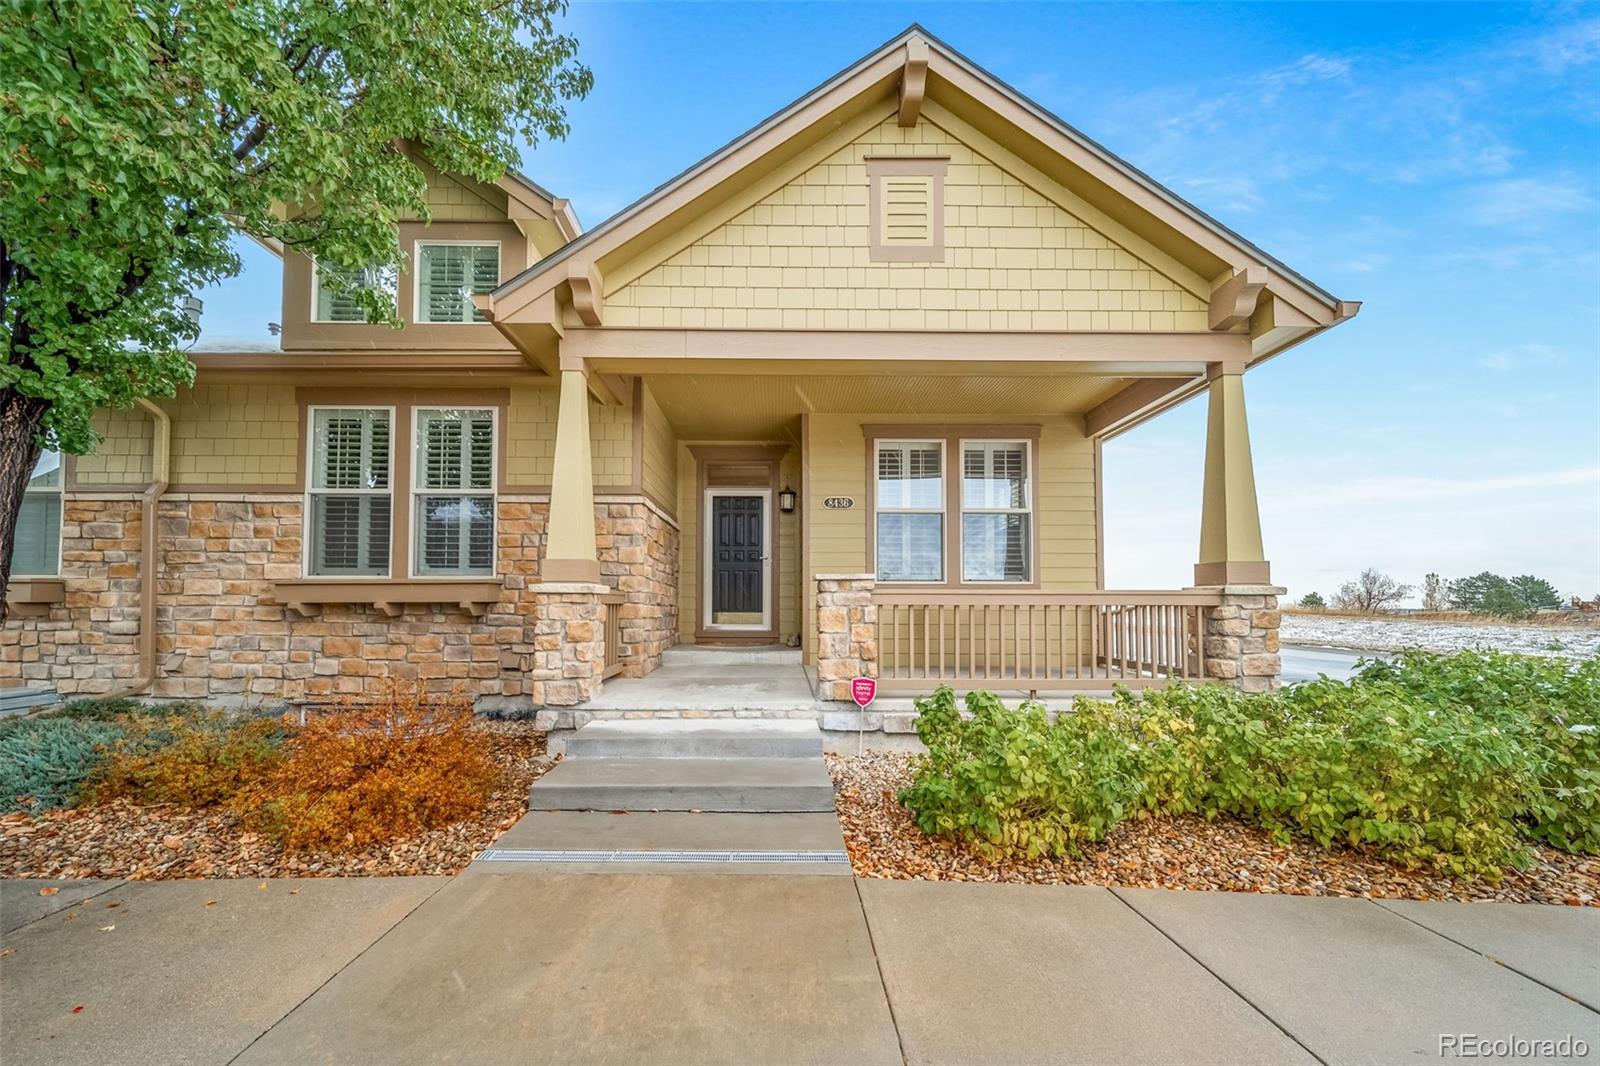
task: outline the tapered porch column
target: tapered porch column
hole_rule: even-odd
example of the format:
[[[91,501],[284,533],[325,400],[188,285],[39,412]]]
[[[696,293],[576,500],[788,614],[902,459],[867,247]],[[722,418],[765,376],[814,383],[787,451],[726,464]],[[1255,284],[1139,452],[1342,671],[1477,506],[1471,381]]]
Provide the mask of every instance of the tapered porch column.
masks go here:
[[[540,578],[546,582],[600,582],[596,540],[588,388],[584,371],[565,369],[560,371],[560,390],[546,551]]]
[[[1271,578],[1264,554],[1245,406],[1242,363],[1214,363],[1209,366],[1208,420],[1199,560],[1195,568],[1196,586],[1267,584]]]

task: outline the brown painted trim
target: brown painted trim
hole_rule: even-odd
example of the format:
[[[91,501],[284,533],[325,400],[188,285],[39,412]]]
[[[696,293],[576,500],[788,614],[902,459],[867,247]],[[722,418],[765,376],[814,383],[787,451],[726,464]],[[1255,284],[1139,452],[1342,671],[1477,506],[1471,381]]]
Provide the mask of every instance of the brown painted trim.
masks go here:
[[[1200,376],[1190,377],[1178,377],[1148,378],[1135,381],[1084,414],[1084,430],[1086,435],[1094,437],[1114,435],[1142,422],[1165,409],[1185,390],[1204,383]]]
[[[1097,589],[1104,589],[1106,584],[1105,574],[1104,497],[1103,454],[1103,442],[1097,438],[1093,442],[1093,466],[1095,525],[1096,585]]]
[[[404,374],[435,373],[459,378],[462,374],[483,371],[499,371],[523,376],[545,377],[538,369],[530,366],[520,353],[497,351],[484,352],[439,350],[405,351],[375,351],[369,348],[331,347],[325,350],[303,350],[280,352],[191,352],[190,357],[200,375],[208,376],[219,373],[341,372],[355,370],[376,370]]]
[[[466,580],[394,579],[337,580],[316,578],[273,581],[273,595],[279,602],[303,615],[311,613],[309,609],[326,604],[370,604],[392,617],[406,604],[458,604],[473,615],[483,614],[486,606],[499,601],[504,585],[500,579]]]
[[[943,582],[879,582],[878,588],[894,590],[944,590],[968,592],[990,591],[996,594],[1040,589],[1041,536],[1039,485],[1041,425],[1035,424],[1001,425],[985,424],[864,424],[866,527],[865,572],[876,573],[876,450],[879,440],[938,440],[943,442],[942,470],[945,482],[944,539],[945,563]],[[1016,439],[1029,441],[1030,539],[1030,580],[1026,582],[972,582],[961,580],[961,468],[960,441],[983,439]]]
[[[49,605],[63,602],[65,594],[65,580],[61,578],[34,577],[28,578],[19,577],[11,580],[6,590],[5,601],[10,608],[19,605]]]
[[[632,478],[635,485],[644,486],[644,388],[642,376],[635,376],[632,381],[631,390],[631,448]]]
[[[931,51],[926,41],[916,36],[906,40],[904,66],[902,70],[899,94],[898,125],[905,128],[915,127],[926,91],[927,73]]]
[[[990,369],[997,363],[1174,363],[1198,368],[1207,362],[1250,358],[1250,339],[1244,335],[1210,332],[1076,332],[833,330],[759,330],[652,328],[569,329],[562,342],[562,356],[580,358],[617,373],[690,373],[729,360],[785,360],[826,366],[842,361],[890,364],[907,361],[955,363],[970,371],[975,364]],[[1014,372],[1038,373],[1036,366]],[[792,366],[774,372],[791,372]]]
[[[801,480],[798,503],[800,510],[801,534],[801,565],[798,612],[803,663],[813,663],[813,632],[815,627],[807,622],[816,599],[814,586],[811,538],[812,524],[810,503],[811,415],[808,411],[800,414]]]
[[[496,496],[514,491],[506,482],[509,394],[507,389],[442,389],[331,387],[296,387],[299,427],[296,492],[307,493],[311,408],[321,406],[394,407],[394,420],[391,429],[391,532],[389,574],[385,581],[407,581],[411,570],[410,533],[413,506],[412,463],[414,448],[412,414],[413,407],[460,407],[493,408],[496,413]],[[308,543],[309,530],[302,528],[302,539]],[[498,566],[498,543],[494,554]],[[307,578],[324,582],[329,578]]]
[[[1208,322],[1212,330],[1230,330],[1248,323],[1259,302],[1262,292],[1271,281],[1271,273],[1265,267],[1251,264],[1242,268],[1217,287],[1210,295],[1208,303]]]
[[[696,608],[695,643],[774,644],[781,639],[781,538],[778,524],[777,497],[780,490],[780,464],[791,445],[696,445],[687,446],[696,463],[696,493],[694,502],[698,540],[694,596]],[[771,543],[771,583],[765,591],[771,601],[771,626],[763,631],[707,629],[704,592],[709,564],[708,544],[712,532],[704,518],[710,468],[720,464],[763,465],[767,468],[767,484],[751,484],[752,489],[767,488],[770,494],[768,521]]]
[[[869,182],[869,221],[868,242],[869,262],[900,262],[943,263],[945,255],[945,180],[949,157],[869,156],[865,158]],[[885,242],[885,195],[883,179],[892,176],[925,177],[929,179],[929,207],[928,218],[930,241],[927,245],[892,245]]]

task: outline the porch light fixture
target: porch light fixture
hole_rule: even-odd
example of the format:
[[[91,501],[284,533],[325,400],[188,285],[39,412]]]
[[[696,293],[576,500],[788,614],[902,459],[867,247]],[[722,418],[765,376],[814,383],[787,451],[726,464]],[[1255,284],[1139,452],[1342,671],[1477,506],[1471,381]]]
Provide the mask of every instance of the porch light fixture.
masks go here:
[[[797,495],[793,489],[786,485],[778,495],[779,508],[782,513],[789,514],[795,511],[797,503]]]

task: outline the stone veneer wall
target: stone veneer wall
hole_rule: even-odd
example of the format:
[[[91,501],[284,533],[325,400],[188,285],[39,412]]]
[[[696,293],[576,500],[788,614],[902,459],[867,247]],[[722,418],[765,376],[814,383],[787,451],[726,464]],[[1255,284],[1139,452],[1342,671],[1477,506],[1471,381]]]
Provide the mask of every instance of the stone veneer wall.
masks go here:
[[[818,636],[816,662],[821,698],[836,700],[851,700],[850,680],[859,676],[876,678],[878,674],[877,612],[871,599],[876,577],[870,574],[817,574],[817,614]]]
[[[1269,585],[1234,585],[1222,587],[1223,603],[1210,611],[1205,644],[1207,674],[1210,678],[1228,683],[1248,692],[1270,691],[1281,687],[1281,662],[1279,651],[1279,629],[1282,621],[1277,599],[1287,590]]]
[[[157,601],[157,682],[147,695],[235,703],[305,702],[373,692],[384,678],[420,678],[438,692],[462,686],[484,706],[535,706],[588,694],[594,685],[575,686],[567,664],[593,655],[601,624],[592,592],[578,611],[596,630],[567,648],[566,628],[544,624],[572,612],[566,595],[537,585],[549,505],[544,500],[507,494],[498,503],[500,599],[478,618],[453,605],[408,605],[394,618],[371,606],[327,606],[304,618],[275,599],[273,581],[301,576],[303,498],[297,495],[245,496],[170,494],[160,506],[162,568]],[[76,496],[69,492],[64,508],[63,575],[66,600],[40,617],[14,617],[0,629],[0,683],[48,684],[65,696],[109,694],[138,676],[140,513],[136,496]],[[669,520],[643,500],[610,500],[595,506],[604,581],[624,594],[622,633],[626,672],[637,676],[652,670],[676,634],[677,532]]]

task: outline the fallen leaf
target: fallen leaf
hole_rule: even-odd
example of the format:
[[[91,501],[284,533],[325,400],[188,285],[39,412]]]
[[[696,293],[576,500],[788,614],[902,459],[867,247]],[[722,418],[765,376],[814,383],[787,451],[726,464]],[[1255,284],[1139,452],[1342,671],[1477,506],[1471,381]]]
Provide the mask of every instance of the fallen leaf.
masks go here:
[[[0,958],[8,957],[14,953],[14,949],[9,947],[4,948],[0,948]]]
[[[84,1005],[78,1005],[73,1007],[71,1013],[76,1014],[82,1013],[84,1009]]]
[[[39,896],[47,897],[54,896],[58,894],[60,890],[60,886],[47,886],[39,888],[38,892]]]
[[[164,837],[162,842],[164,846],[170,850],[177,851],[182,849],[183,845],[182,838],[169,834]]]
[[[268,882],[264,881],[258,884],[258,890],[266,890],[268,887]]]
[[[210,900],[206,900],[204,906],[208,908],[216,906],[218,901],[214,899]]]
[[[115,929],[115,924],[104,926],[105,927],[100,927],[100,931],[111,931]]]

